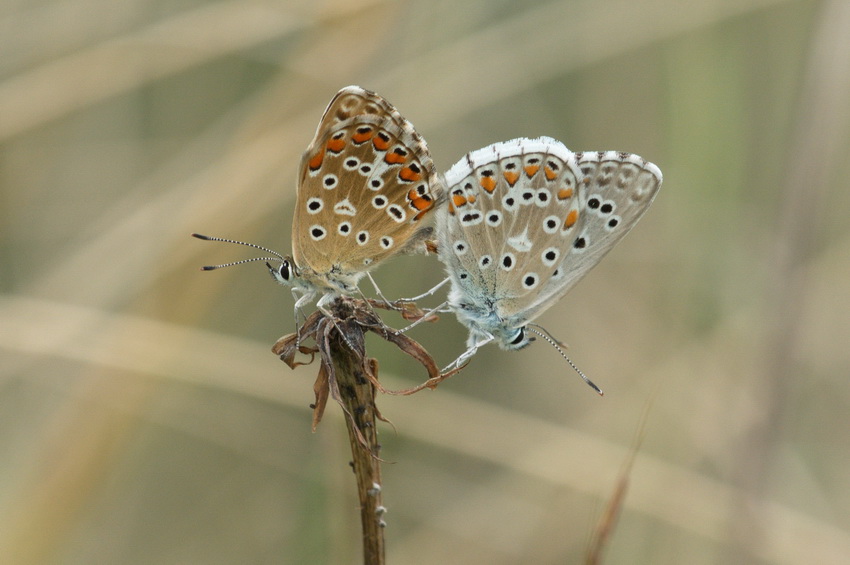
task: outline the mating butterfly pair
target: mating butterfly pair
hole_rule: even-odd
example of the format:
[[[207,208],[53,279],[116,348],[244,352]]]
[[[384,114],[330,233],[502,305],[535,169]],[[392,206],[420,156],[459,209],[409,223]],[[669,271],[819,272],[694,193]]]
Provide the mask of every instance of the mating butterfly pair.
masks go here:
[[[485,344],[494,340],[503,350],[521,349],[531,341],[528,324],[559,299],[632,228],[649,207],[663,181],[659,168],[638,156],[614,151],[572,153],[560,141],[545,137],[497,143],[466,155],[442,176],[438,174],[424,140],[390,103],[375,93],[352,85],[339,91],[325,111],[314,138],[301,160],[292,238],[293,257],[258,258],[279,262],[279,267],[269,267],[275,279],[299,294],[296,309],[321,294],[317,307],[324,308],[336,295],[356,292],[358,280],[384,260],[397,253],[426,252],[426,242],[436,234],[438,254],[452,282],[447,306],[470,331],[466,352],[448,367],[459,366]],[[436,213],[436,231],[421,224],[431,211]]]

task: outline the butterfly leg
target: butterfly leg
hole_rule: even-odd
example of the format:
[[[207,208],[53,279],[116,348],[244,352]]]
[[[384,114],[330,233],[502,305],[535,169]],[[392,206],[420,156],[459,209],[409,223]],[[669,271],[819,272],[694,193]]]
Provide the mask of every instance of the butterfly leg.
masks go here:
[[[299,314],[306,319],[306,316],[301,308],[315,297],[315,292],[305,291],[299,288],[293,288],[292,291],[293,297],[296,301],[294,307],[297,320],[297,315]]]
[[[376,292],[385,305],[387,309],[395,310],[399,311],[404,309],[396,306],[395,303],[391,303],[383,294],[374,279],[369,272],[365,272],[366,275],[372,284]],[[385,339],[387,339],[388,331],[392,331],[396,335],[402,332],[393,329],[386,325],[380,317],[374,311],[368,299],[358,287],[358,291],[365,304],[376,316],[381,325],[381,328],[384,334]],[[403,299],[401,300],[406,302],[408,301]]]
[[[375,290],[377,295],[390,307],[391,307],[390,301],[384,296],[370,272],[367,271],[365,274],[373,286]]]
[[[425,293],[412,298],[401,298],[391,302],[384,296],[377,284],[369,272],[366,273],[367,278],[368,277],[380,299],[383,300],[388,309],[397,310],[402,310],[405,308],[396,306],[399,303],[414,303],[415,301],[433,294],[441,287],[451,279],[447,278],[439,283],[439,284]],[[444,304],[437,307],[439,308],[445,305]],[[367,298],[363,295],[364,300]]]
[[[415,302],[421,299],[432,295],[443,286],[451,280],[448,276],[432,288],[424,293],[414,297],[408,298],[403,298],[397,300],[400,302]],[[437,308],[444,306],[442,305]]]
[[[332,293],[325,293],[319,300],[316,305],[319,310],[328,317],[332,319],[334,318],[333,314],[328,310],[328,306],[338,297]]]
[[[381,317],[375,311],[370,301],[361,290],[357,288],[364,305],[375,317],[380,326],[384,336],[384,339],[388,339],[388,331],[395,331],[385,324]],[[395,310],[400,310],[388,301],[381,293],[371,276],[367,273],[375,288],[388,309]]]
[[[294,300],[295,298],[294,311],[294,316],[296,327],[296,332],[297,336],[296,345],[300,345],[301,338],[300,334],[299,315],[306,323],[307,315],[302,311],[303,306],[311,301],[315,297],[315,292],[307,291],[297,287],[293,287],[291,290]]]
[[[415,321],[404,328],[398,330],[394,330],[394,335],[399,335],[406,332],[414,327],[427,320],[430,316],[436,312],[444,312],[448,310],[442,309],[448,304],[447,300],[435,308],[428,311],[421,317]]]
[[[454,368],[459,368],[477,352],[478,348],[494,340],[496,338],[491,334],[487,333],[485,338],[479,341],[474,341],[471,346],[454,361],[444,368],[441,372],[445,373]]]

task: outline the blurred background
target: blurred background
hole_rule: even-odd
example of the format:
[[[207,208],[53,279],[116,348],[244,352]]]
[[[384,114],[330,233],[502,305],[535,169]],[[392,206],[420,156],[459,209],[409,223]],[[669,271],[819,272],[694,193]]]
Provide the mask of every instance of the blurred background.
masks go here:
[[[333,403],[315,435],[310,427],[316,364],[291,371],[269,351],[276,338],[293,330],[292,298],[259,263],[205,274],[198,267],[253,256],[248,249],[190,239],[192,231],[256,242],[288,254],[297,165],[327,103],[338,89],[351,83],[375,90],[395,104],[427,140],[439,169],[445,170],[467,151],[518,136],[553,135],[574,150],[614,149],[637,153],[658,164],[666,176],[659,198],[635,230],[577,287],[538,321],[570,346],[570,356],[607,394],[601,399],[545,343],[511,354],[489,345],[454,379],[410,397],[379,397],[378,406],[396,427],[381,427],[389,563],[579,563],[626,461],[635,454],[627,496],[605,555],[607,563],[846,563],[850,552],[850,299],[850,189],[850,133],[850,4],[842,1],[712,0],[686,4],[667,0],[486,1],[292,0],[283,1],[7,0],[0,5],[0,461],[0,560],[4,563],[359,563],[358,515],[344,422]],[[396,259],[374,272],[385,294],[394,298],[422,292],[443,277],[439,262],[421,257]],[[463,351],[466,332],[450,315],[410,332],[444,365]],[[387,387],[412,387],[427,376],[417,364],[374,336],[369,345]]]

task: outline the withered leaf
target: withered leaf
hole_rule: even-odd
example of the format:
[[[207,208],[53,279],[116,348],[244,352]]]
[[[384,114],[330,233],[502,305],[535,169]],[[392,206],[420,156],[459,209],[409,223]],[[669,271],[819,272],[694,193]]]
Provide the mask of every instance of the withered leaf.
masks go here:
[[[329,375],[324,363],[321,363],[317,377],[314,386],[315,402],[313,410],[312,427],[314,433],[323,416],[329,394]]]
[[[311,363],[318,352],[321,361],[314,387],[315,401],[312,426],[315,431],[324,414],[328,398],[334,398],[340,405],[351,422],[355,421],[342,399],[335,372],[334,357],[334,347],[344,347],[354,354],[352,369],[361,373],[377,390],[389,395],[410,395],[425,388],[434,389],[443,381],[461,371],[465,365],[442,374],[432,357],[424,347],[411,338],[386,325],[377,314],[374,307],[399,311],[404,318],[416,320],[428,315],[427,321],[435,320],[438,316],[423,311],[411,302],[399,302],[389,303],[377,300],[359,300],[341,296],[329,307],[334,315],[329,317],[322,311],[314,312],[295,333],[284,336],[274,344],[272,351],[292,368]],[[388,390],[380,383],[378,377],[378,361],[366,356],[364,331],[370,331],[380,336],[420,363],[427,371],[428,379],[419,385],[401,390]],[[355,426],[358,442],[368,449],[363,433]],[[299,353],[310,356],[310,360],[303,362],[294,360]],[[388,422],[375,407],[376,418]],[[302,344],[307,339],[313,340],[316,345],[308,346]]]

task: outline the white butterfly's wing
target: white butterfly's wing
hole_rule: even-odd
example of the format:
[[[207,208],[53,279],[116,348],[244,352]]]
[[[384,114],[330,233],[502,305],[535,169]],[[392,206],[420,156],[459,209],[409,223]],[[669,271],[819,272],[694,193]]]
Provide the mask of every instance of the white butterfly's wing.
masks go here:
[[[635,155],[613,152],[575,154],[553,138],[520,139],[491,145],[468,154],[446,173],[449,204],[438,212],[439,253],[453,281],[453,301],[478,312],[479,319],[489,316],[492,327],[519,327],[534,318],[564,294],[627,233],[649,206],[662,181],[658,168]]]
[[[464,294],[488,303],[499,317],[509,317],[528,303],[528,297],[540,289],[563,255],[563,251],[577,227],[580,204],[577,189],[579,170],[570,164],[572,154],[559,142],[550,138],[528,139],[522,138],[489,146],[469,154],[446,173],[449,203],[440,223],[441,247],[446,247],[444,255],[457,266],[448,268]]]
[[[539,293],[523,312],[517,313],[526,321],[531,321],[564,295],[618,243],[635,225],[646,212],[659,191],[663,178],[660,169],[655,165],[636,155],[620,152],[609,151],[575,153],[575,159],[582,176],[578,189],[582,207],[574,239],[564,251],[560,264],[551,274]]]
[[[560,264],[552,273],[541,290],[519,315],[526,321],[531,321],[563,296],[591,269],[633,228],[648,209],[661,187],[662,177],[660,168],[636,155],[612,151],[594,152],[576,153],[575,158],[582,175],[579,185],[579,197],[582,207],[574,239],[564,251]]]

